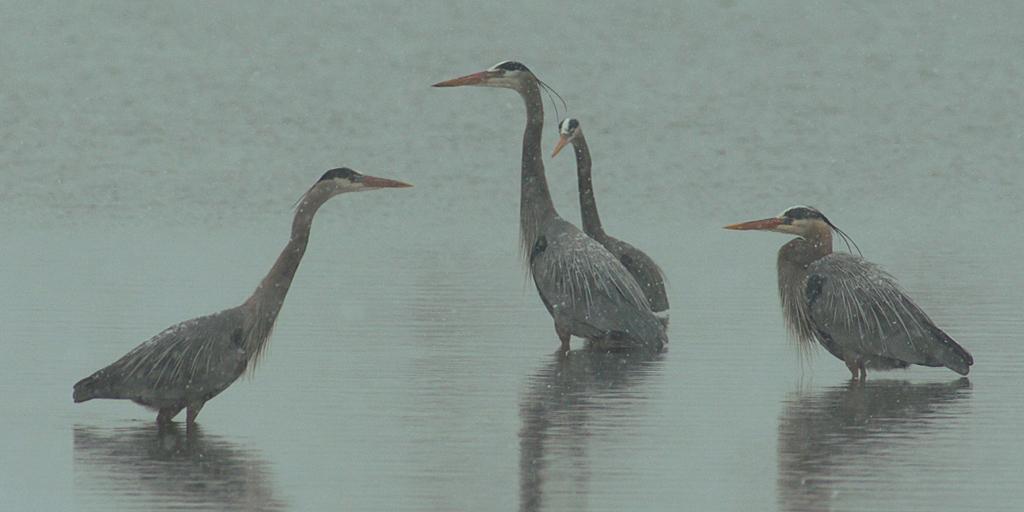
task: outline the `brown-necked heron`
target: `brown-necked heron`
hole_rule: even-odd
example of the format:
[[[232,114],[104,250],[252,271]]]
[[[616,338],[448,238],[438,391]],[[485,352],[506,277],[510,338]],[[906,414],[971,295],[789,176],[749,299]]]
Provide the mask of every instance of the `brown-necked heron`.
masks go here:
[[[965,376],[973,362],[972,356],[939,327],[910,299],[889,274],[859,256],[832,252],[833,231],[847,237],[819,211],[808,206],[794,206],[775,217],[730,225],[726,229],[772,231],[799,236],[782,246],[778,254],[778,276],[780,297],[785,321],[790,332],[802,348],[814,347],[815,340],[833,355],[845,362],[854,380],[866,378],[866,368],[877,370],[904,368],[912,364],[935,367],[944,366]]]

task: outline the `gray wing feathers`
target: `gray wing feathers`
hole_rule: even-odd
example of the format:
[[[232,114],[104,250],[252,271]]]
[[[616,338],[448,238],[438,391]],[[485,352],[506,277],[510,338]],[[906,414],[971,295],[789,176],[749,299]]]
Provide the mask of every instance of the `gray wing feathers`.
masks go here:
[[[244,370],[247,359],[241,346],[241,314],[235,310],[226,310],[218,313],[186,321],[170,327],[143,343],[115,362],[86,379],[98,393],[98,397],[140,399],[145,402],[159,402],[219,393],[238,377]]]
[[[531,254],[530,266],[539,294],[558,324],[575,326],[573,334],[583,337],[595,337],[617,333],[647,341],[664,342],[664,332],[651,310],[643,289],[619,261],[601,245],[567,223],[563,221],[549,226],[542,235],[543,247],[535,247]]]
[[[827,333],[841,348],[861,354],[889,358],[909,363],[930,366],[945,366],[965,375],[968,371],[968,366],[973,362],[968,353],[933,323],[929,317],[903,292],[892,277],[875,265],[855,256],[842,253],[834,253],[812,263],[808,268],[807,293],[811,317],[817,328]]]
[[[670,309],[665,288],[665,277],[663,271],[647,254],[628,243],[617,240],[621,247],[616,251],[611,251],[619,257],[620,261],[626,269],[634,278],[644,291],[653,311],[658,312]]]
[[[649,304],[642,289],[621,263],[595,241],[581,233],[562,232],[547,237],[547,249],[531,262],[531,269],[540,287],[542,282],[547,296],[559,298],[571,307],[590,307],[599,297],[619,303],[649,309]]]

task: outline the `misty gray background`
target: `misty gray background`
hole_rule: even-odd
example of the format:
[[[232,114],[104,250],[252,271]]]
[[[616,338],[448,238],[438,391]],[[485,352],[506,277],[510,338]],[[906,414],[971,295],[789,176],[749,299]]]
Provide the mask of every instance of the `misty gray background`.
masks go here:
[[[1021,267],[1024,6],[1016,2],[831,2],[724,0],[716,2],[452,2],[232,3],[0,2],[0,394],[0,500],[8,510],[29,510],[1014,510],[1024,498],[1020,342],[1024,273]],[[554,328],[517,258],[520,144],[524,119],[522,101],[510,90],[429,88],[435,82],[484,69],[504,59],[520,59],[563,96],[591,142],[598,203],[609,232],[646,250],[667,273],[673,310],[670,351],[653,361],[611,361],[579,351],[567,366],[556,363]],[[846,367],[826,354],[802,361],[786,338],[776,297],[774,259],[784,235],[725,232],[721,225],[768,216],[800,203],[817,206],[858,242],[866,257],[890,270],[936,322],[972,352],[977,362],[967,382],[947,370],[919,368],[869,376],[868,386],[848,386]],[[267,355],[253,379],[242,379],[203,409],[198,439],[156,435],[151,412],[128,402],[71,403],[71,385],[172,323],[238,304],[253,290],[287,240],[294,201],[328,168],[341,166],[414,183],[416,188],[340,196],[322,208]],[[554,201],[565,218],[578,220],[574,163],[567,153],[546,163]],[[556,141],[555,116],[548,104],[546,152]]]

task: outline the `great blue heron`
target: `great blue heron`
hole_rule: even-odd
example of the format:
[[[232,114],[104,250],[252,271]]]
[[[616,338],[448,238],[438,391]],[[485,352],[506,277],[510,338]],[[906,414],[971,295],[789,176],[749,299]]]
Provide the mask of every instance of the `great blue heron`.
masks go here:
[[[660,268],[647,254],[628,243],[611,236],[604,231],[596,204],[591,177],[592,163],[588,145],[579,122],[576,118],[566,118],[559,125],[559,138],[551,157],[555,156],[568,144],[572,144],[576,158],[579,198],[583,231],[603,246],[617,258],[642,287],[653,311],[667,327],[669,314],[669,304],[665,288],[664,275]]]
[[[524,101],[526,109],[526,126],[523,139],[521,173],[521,249],[542,301],[553,318],[562,353],[568,353],[571,335],[591,340],[597,345],[612,348],[640,347],[658,350],[668,341],[664,328],[652,312],[642,288],[616,258],[598,243],[558,215],[552,201],[545,176],[540,147],[543,128],[543,106],[539,80],[526,66],[518,62],[504,61],[484,71],[434,84],[435,87],[474,86],[507,88],[518,92]]]
[[[239,306],[177,324],[166,329],[113,363],[75,384],[73,398],[76,403],[96,398],[127,399],[158,411],[157,424],[168,424],[182,409],[187,407],[187,425],[191,426],[205,403],[231,385],[245,370],[254,368],[268,342],[273,326],[306,248],[314,215],[327,200],[341,193],[412,186],[398,181],[363,175],[349,168],[328,170],[303,196],[297,206],[290,239],[271,269],[248,299]]]
[[[889,274],[860,257],[845,253],[832,253],[833,230],[844,236],[819,210],[805,206],[794,206],[775,217],[730,225],[725,229],[774,231],[799,236],[783,245],[778,254],[778,270],[779,290],[785,322],[790,332],[802,347],[812,347],[815,340],[836,357],[845,362],[854,379],[866,380],[866,368],[881,370],[907,367],[911,364],[936,367],[943,366],[965,376],[973,362],[972,356],[947,334],[937,327],[931,320],[903,291]]]

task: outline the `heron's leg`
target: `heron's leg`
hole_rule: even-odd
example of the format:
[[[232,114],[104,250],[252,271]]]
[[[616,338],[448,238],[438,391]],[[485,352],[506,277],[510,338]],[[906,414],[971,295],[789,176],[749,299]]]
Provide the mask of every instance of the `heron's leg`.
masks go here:
[[[203,406],[204,406],[205,402],[198,402],[196,403],[192,403],[188,405],[187,414],[186,426],[190,427],[195,424],[195,420]]]
[[[157,420],[157,424],[162,426],[169,425],[174,417],[181,411],[182,407],[176,407],[172,406],[172,407],[163,408],[159,409]]]
[[[571,335],[568,328],[562,328],[556,322],[555,327],[556,333],[560,340],[560,352],[564,354],[568,353],[570,350],[570,343]]]
[[[858,373],[859,367],[857,361],[851,358],[847,358],[843,360],[851,373],[851,378],[854,382],[858,380]]]
[[[858,367],[859,369],[860,378],[861,382],[865,382],[866,380],[866,371],[865,367],[864,362],[860,362]]]

